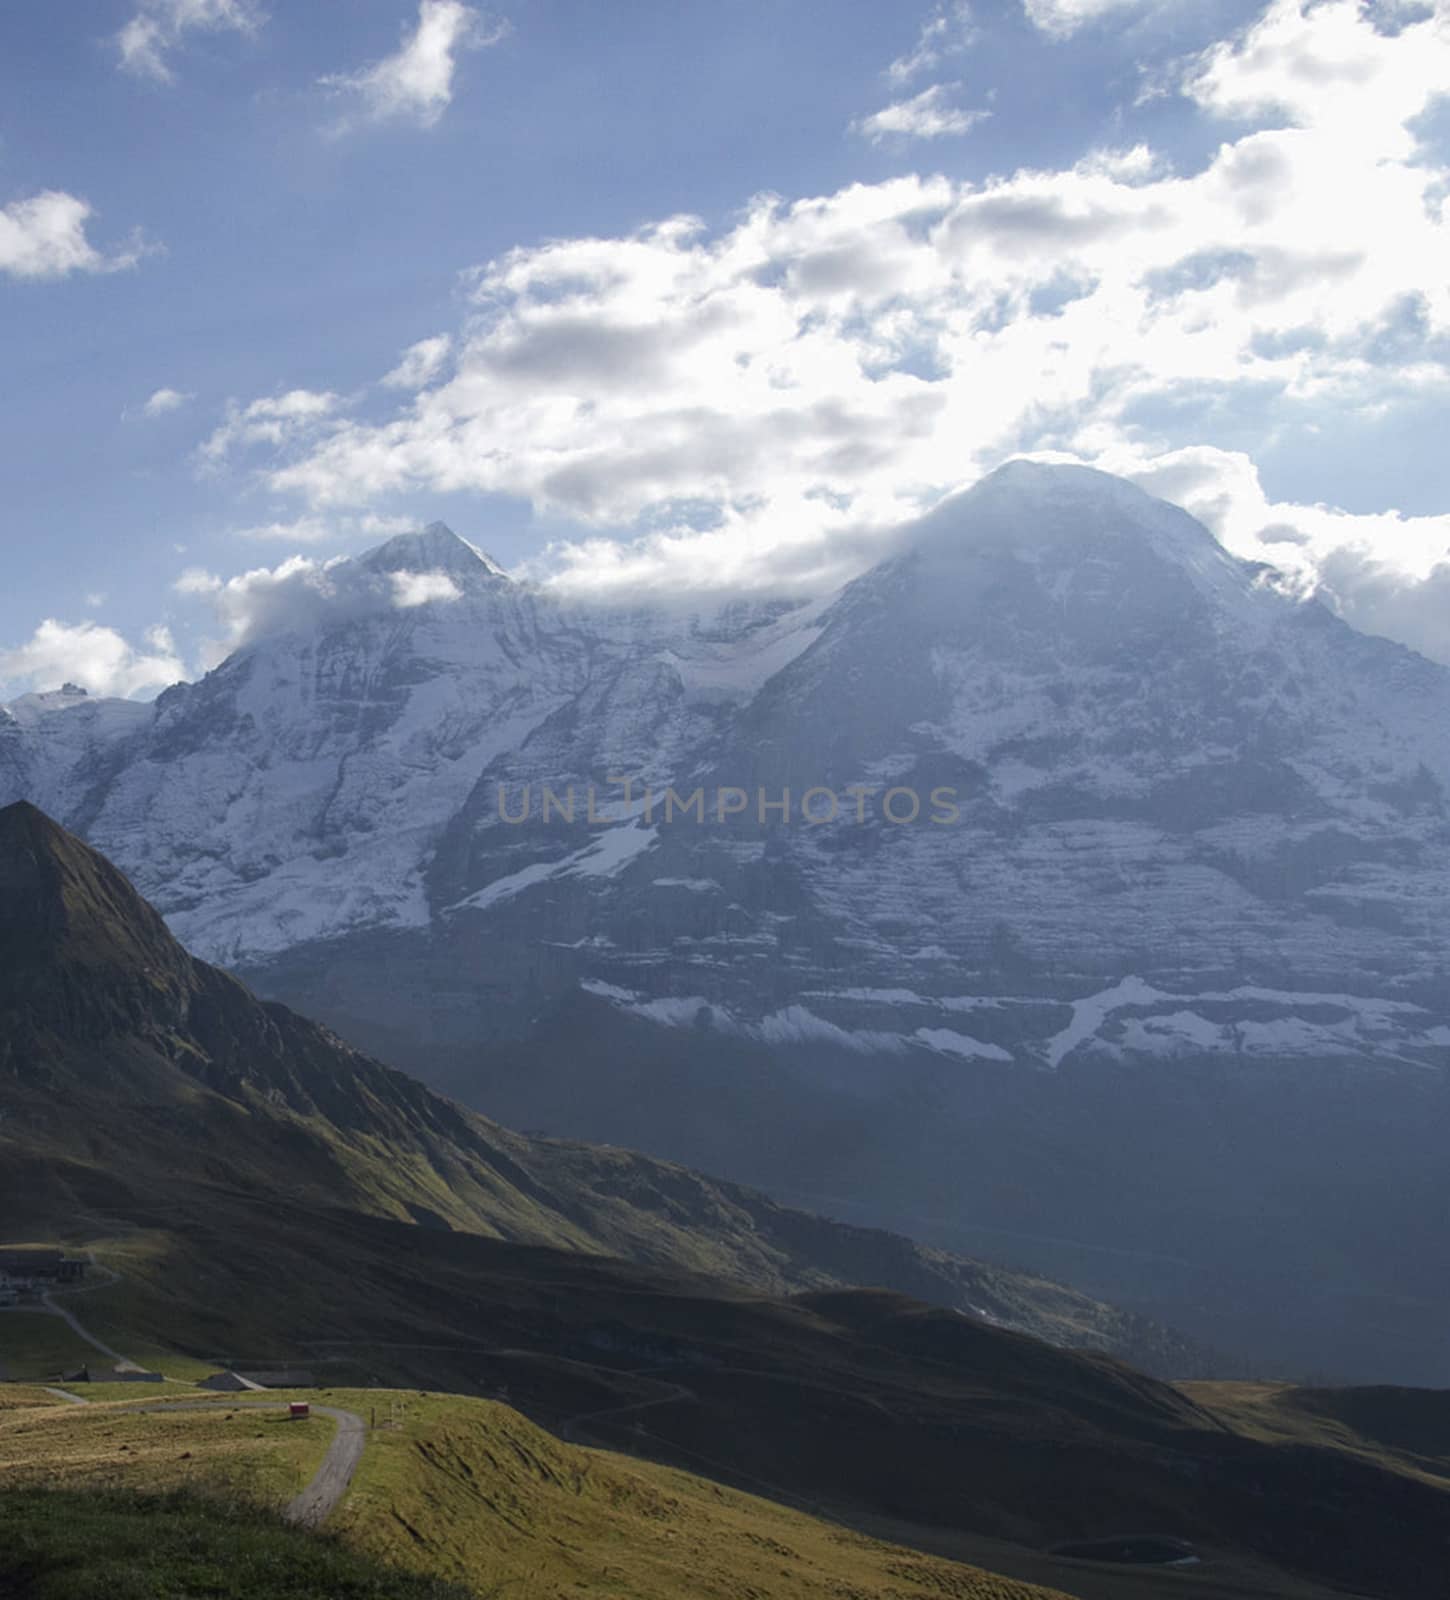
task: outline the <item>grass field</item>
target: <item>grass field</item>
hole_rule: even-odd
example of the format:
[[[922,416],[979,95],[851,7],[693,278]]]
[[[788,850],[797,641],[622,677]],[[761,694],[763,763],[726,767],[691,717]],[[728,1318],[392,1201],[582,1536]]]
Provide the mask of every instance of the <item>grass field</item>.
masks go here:
[[[205,1412],[189,1411],[168,1415],[116,1403],[76,1406],[44,1395],[45,1406],[0,1410],[0,1483],[12,1488],[59,1489],[100,1488],[152,1492],[186,1489],[265,1507],[280,1506],[301,1490],[314,1474],[335,1431],[331,1422],[319,1417],[297,1425],[283,1415],[221,1405]]]
[[[0,1593],[13,1600],[261,1600],[471,1600],[467,1593],[433,1579],[384,1568],[336,1541],[291,1529],[264,1512],[246,1506],[180,1495],[145,1497],[111,1491],[14,1491],[0,1495]]]
[[[209,1392],[174,1383],[148,1384],[93,1382],[87,1383],[80,1382],[60,1386],[80,1399],[89,1403],[121,1401],[158,1401],[189,1397],[204,1398]]]

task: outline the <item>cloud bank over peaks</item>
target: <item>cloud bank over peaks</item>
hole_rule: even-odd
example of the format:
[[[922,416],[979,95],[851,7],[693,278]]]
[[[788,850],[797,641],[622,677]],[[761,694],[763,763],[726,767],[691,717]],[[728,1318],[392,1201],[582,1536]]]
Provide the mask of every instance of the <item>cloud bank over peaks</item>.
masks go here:
[[[432,603],[452,603],[462,598],[462,591],[456,581],[447,573],[435,571],[393,571],[389,576],[393,589],[393,603],[398,609],[409,610]]]
[[[294,632],[306,633],[348,621],[395,612],[414,612],[429,606],[450,606],[464,599],[466,578],[441,567],[381,565],[364,557],[317,558],[298,553],[271,567],[260,566],[227,579],[198,566],[183,572],[173,586],[177,595],[202,600],[210,609],[221,631],[204,642],[199,656],[202,670],[210,670],[234,651],[266,636]],[[419,563],[428,557],[427,533],[406,535],[381,549],[397,553],[394,547],[414,543]],[[499,577],[500,569],[477,552],[480,571]]]
[[[1233,553],[1272,565],[1292,592],[1319,597],[1358,630],[1394,639],[1434,659],[1450,663],[1450,514],[1410,516],[1396,510],[1357,515],[1330,506],[1274,502],[1265,492],[1253,462],[1243,453],[1196,446],[1147,459],[1130,451],[1112,450],[1098,464],[1129,477],[1151,493],[1180,504],[1205,523]]]
[[[125,698],[150,696],[187,676],[169,629],[159,624],[147,630],[142,646],[133,646],[117,630],[88,621],[70,625],[55,619],[45,619],[28,641],[10,650],[0,650],[0,699],[30,691],[48,691],[72,682],[93,695]]]
[[[760,195],[723,228],[681,214],[617,236],[563,238],[507,252],[473,274],[468,314],[454,334],[414,345],[361,406],[319,387],[236,407],[208,449],[220,460],[253,449],[263,487],[312,516],[357,514],[417,493],[510,495],[569,530],[533,569],[568,593],[828,588],[888,549],[893,529],[1010,455],[1044,451],[1139,473],[1199,445],[1223,466],[1234,454],[1217,421],[1265,418],[1264,439],[1450,398],[1450,286],[1424,264],[1450,258],[1445,201],[1450,174],[1419,122],[1450,78],[1450,5],[1387,27],[1358,0],[1275,0],[1252,26],[1180,67],[1176,91],[1225,134],[1197,169],[1181,171],[1151,146],[1090,150],[1069,166],[1025,168],[977,182],[914,173],[797,200]],[[1261,526],[1313,524],[1304,544],[1235,530],[1236,548],[1328,578],[1332,551],[1372,548],[1392,584],[1426,584],[1430,570],[1414,551],[1437,536],[1428,521],[1265,506]],[[1345,557],[1332,567],[1346,612],[1357,582],[1384,581]],[[902,81],[932,66],[902,57]]]

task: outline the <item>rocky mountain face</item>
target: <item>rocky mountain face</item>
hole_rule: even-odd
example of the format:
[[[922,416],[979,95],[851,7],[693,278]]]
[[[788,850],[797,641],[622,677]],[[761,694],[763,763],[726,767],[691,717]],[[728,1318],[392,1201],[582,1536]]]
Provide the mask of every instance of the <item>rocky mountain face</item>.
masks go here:
[[[1297,1367],[1450,1382],[1441,1336],[1450,1304],[1432,1264],[1450,1201],[1441,1155],[1449,1128],[1450,672],[1281,593],[1183,513],[1100,473],[1014,462],[903,533],[895,555],[825,605],[743,605],[707,615],[560,608],[437,526],[334,569],[327,600],[144,711],[32,696],[0,723],[0,785],[47,806],[122,863],[189,943],[365,1043],[511,1121],[642,1146],[756,1182],[797,1201],[1034,1263]]]

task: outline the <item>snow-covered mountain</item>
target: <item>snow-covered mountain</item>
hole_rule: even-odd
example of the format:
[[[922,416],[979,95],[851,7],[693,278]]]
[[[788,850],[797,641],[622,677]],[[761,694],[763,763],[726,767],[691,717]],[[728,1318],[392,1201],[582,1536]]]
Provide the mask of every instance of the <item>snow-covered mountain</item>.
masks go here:
[[[425,884],[438,842],[491,766],[518,751],[552,715],[585,704],[605,680],[616,698],[633,693],[641,703],[617,708],[618,725],[592,731],[610,754],[642,762],[657,718],[647,706],[665,681],[679,681],[687,739],[752,690],[811,635],[801,626],[795,644],[773,608],[731,607],[712,623],[635,613],[569,614],[530,587],[510,581],[488,557],[438,523],[327,570],[323,583],[303,595],[292,624],[235,653],[199,683],[170,689],[152,706],[91,699],[72,687],[0,707],[0,796],[28,799],[81,826],[99,847],[113,852],[191,946],[232,965],[252,965],[299,946],[369,930],[426,929],[434,913]]]
[[[1014,462],[902,533],[895,555],[826,603],[741,604],[709,612],[562,607],[438,525],[328,570],[326,591],[204,678],[141,709],[64,694],[26,698],[0,717],[0,801],[29,797],[124,865],[189,946],[505,1117],[654,1147],[825,1204],[981,1249],[994,1229],[1015,1236],[1011,1251],[1172,1314],[1219,1296],[1153,1258],[1234,1271],[1209,1222],[1279,1210],[1284,1256],[1306,1271],[1351,1245],[1305,1243],[1337,1225],[1333,1185],[1358,1141],[1368,1177],[1436,1208],[1450,1058],[1450,671],[1284,594],[1184,513],[1099,472]],[[1140,1207],[1166,1138],[1177,1143],[1179,1196]],[[1367,1371],[1368,1323],[1347,1343],[1315,1348]],[[1281,1344],[1299,1352],[1316,1303]],[[1361,1300],[1386,1291],[1346,1272]]]

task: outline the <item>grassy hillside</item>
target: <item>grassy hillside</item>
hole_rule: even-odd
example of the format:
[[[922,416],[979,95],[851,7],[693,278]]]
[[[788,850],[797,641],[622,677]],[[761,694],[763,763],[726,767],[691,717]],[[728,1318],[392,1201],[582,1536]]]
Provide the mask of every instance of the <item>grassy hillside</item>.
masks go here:
[[[280,1596],[446,1597],[512,1595],[548,1600],[583,1594],[629,1600],[905,1600],[914,1595],[1026,1600],[1049,1594],[1104,1600],[1322,1600],[1341,1590],[1290,1576],[1258,1561],[1215,1550],[1203,1569],[1184,1573],[1093,1566],[983,1537],[874,1518],[856,1530],[704,1478],[627,1456],[566,1444],[500,1403],[416,1391],[332,1390],[325,1399],[378,1419],[352,1490],[319,1546],[255,1514],[291,1494],[314,1467],[330,1430],[217,1406],[214,1412],[139,1413],[133,1405],[57,1406],[43,1391],[9,1385],[0,1395],[0,1592],[59,1600]]]
[[[409,1569],[456,1582],[476,1593],[545,1600],[585,1594],[622,1600],[906,1600],[915,1595],[966,1600],[1047,1600],[1049,1591],[886,1544],[669,1468],[563,1444],[504,1405],[452,1396],[369,1390],[329,1392],[328,1401],[379,1419],[348,1499],[328,1532],[387,1569]],[[123,1494],[171,1497],[168,1515],[179,1532],[204,1544],[223,1530],[204,1502],[254,1508],[278,1505],[299,1490],[319,1465],[331,1428],[322,1418],[298,1425],[281,1416],[218,1405],[214,1411],[143,1412],[127,1405],[61,1406],[46,1402],[0,1413],[0,1482],[27,1510],[0,1515],[0,1532],[23,1525],[47,1563],[68,1562],[78,1544],[126,1522]],[[71,1507],[79,1490],[106,1514],[86,1513],[86,1535],[65,1532],[33,1489],[57,1490],[54,1506]],[[232,1533],[249,1544],[265,1525],[244,1517]]]
[[[337,1541],[290,1529],[266,1512],[243,1505],[182,1494],[155,1496],[90,1490],[65,1492],[18,1490],[0,1495],[0,1591],[10,1600],[229,1600],[468,1600],[470,1593],[435,1579],[382,1566]]]
[[[1240,1434],[1282,1448],[1307,1447],[1340,1450],[1387,1470],[1419,1478],[1436,1487],[1450,1487],[1450,1391],[1431,1391],[1383,1386],[1356,1388],[1309,1388],[1280,1383],[1244,1383],[1214,1382],[1181,1384],[1185,1393]]]
[[[498,1394],[556,1435],[645,1457],[908,1544],[1007,1570],[1094,1599],[1105,1593],[1027,1555],[1059,1542],[1142,1530],[1190,1539],[1204,1549],[1209,1576],[1252,1571],[1254,1587],[1204,1589],[1205,1594],[1321,1595],[1335,1591],[1423,1600],[1443,1570],[1450,1489],[1323,1432],[1288,1447],[1209,1402],[1136,1374],[1107,1358],[1074,1354],[893,1295],[835,1290],[783,1301],[672,1272],[331,1212],[309,1216],[258,1206],[216,1210],[198,1253],[164,1256],[152,1234],[112,1262],[129,1272],[123,1284],[84,1296],[144,1333],[265,1360],[304,1360],[327,1381]],[[1117,1600],[1161,1592],[1136,1574]]]
[[[793,1510],[660,1466],[566,1445],[503,1405],[432,1395],[411,1395],[395,1430],[376,1434],[337,1526],[343,1537],[383,1559],[418,1562],[441,1575],[476,1584],[484,1573],[498,1592],[526,1600],[588,1595],[607,1600],[828,1600],[905,1600],[916,1596],[972,1600],[1034,1600],[1048,1591],[868,1539]]]

